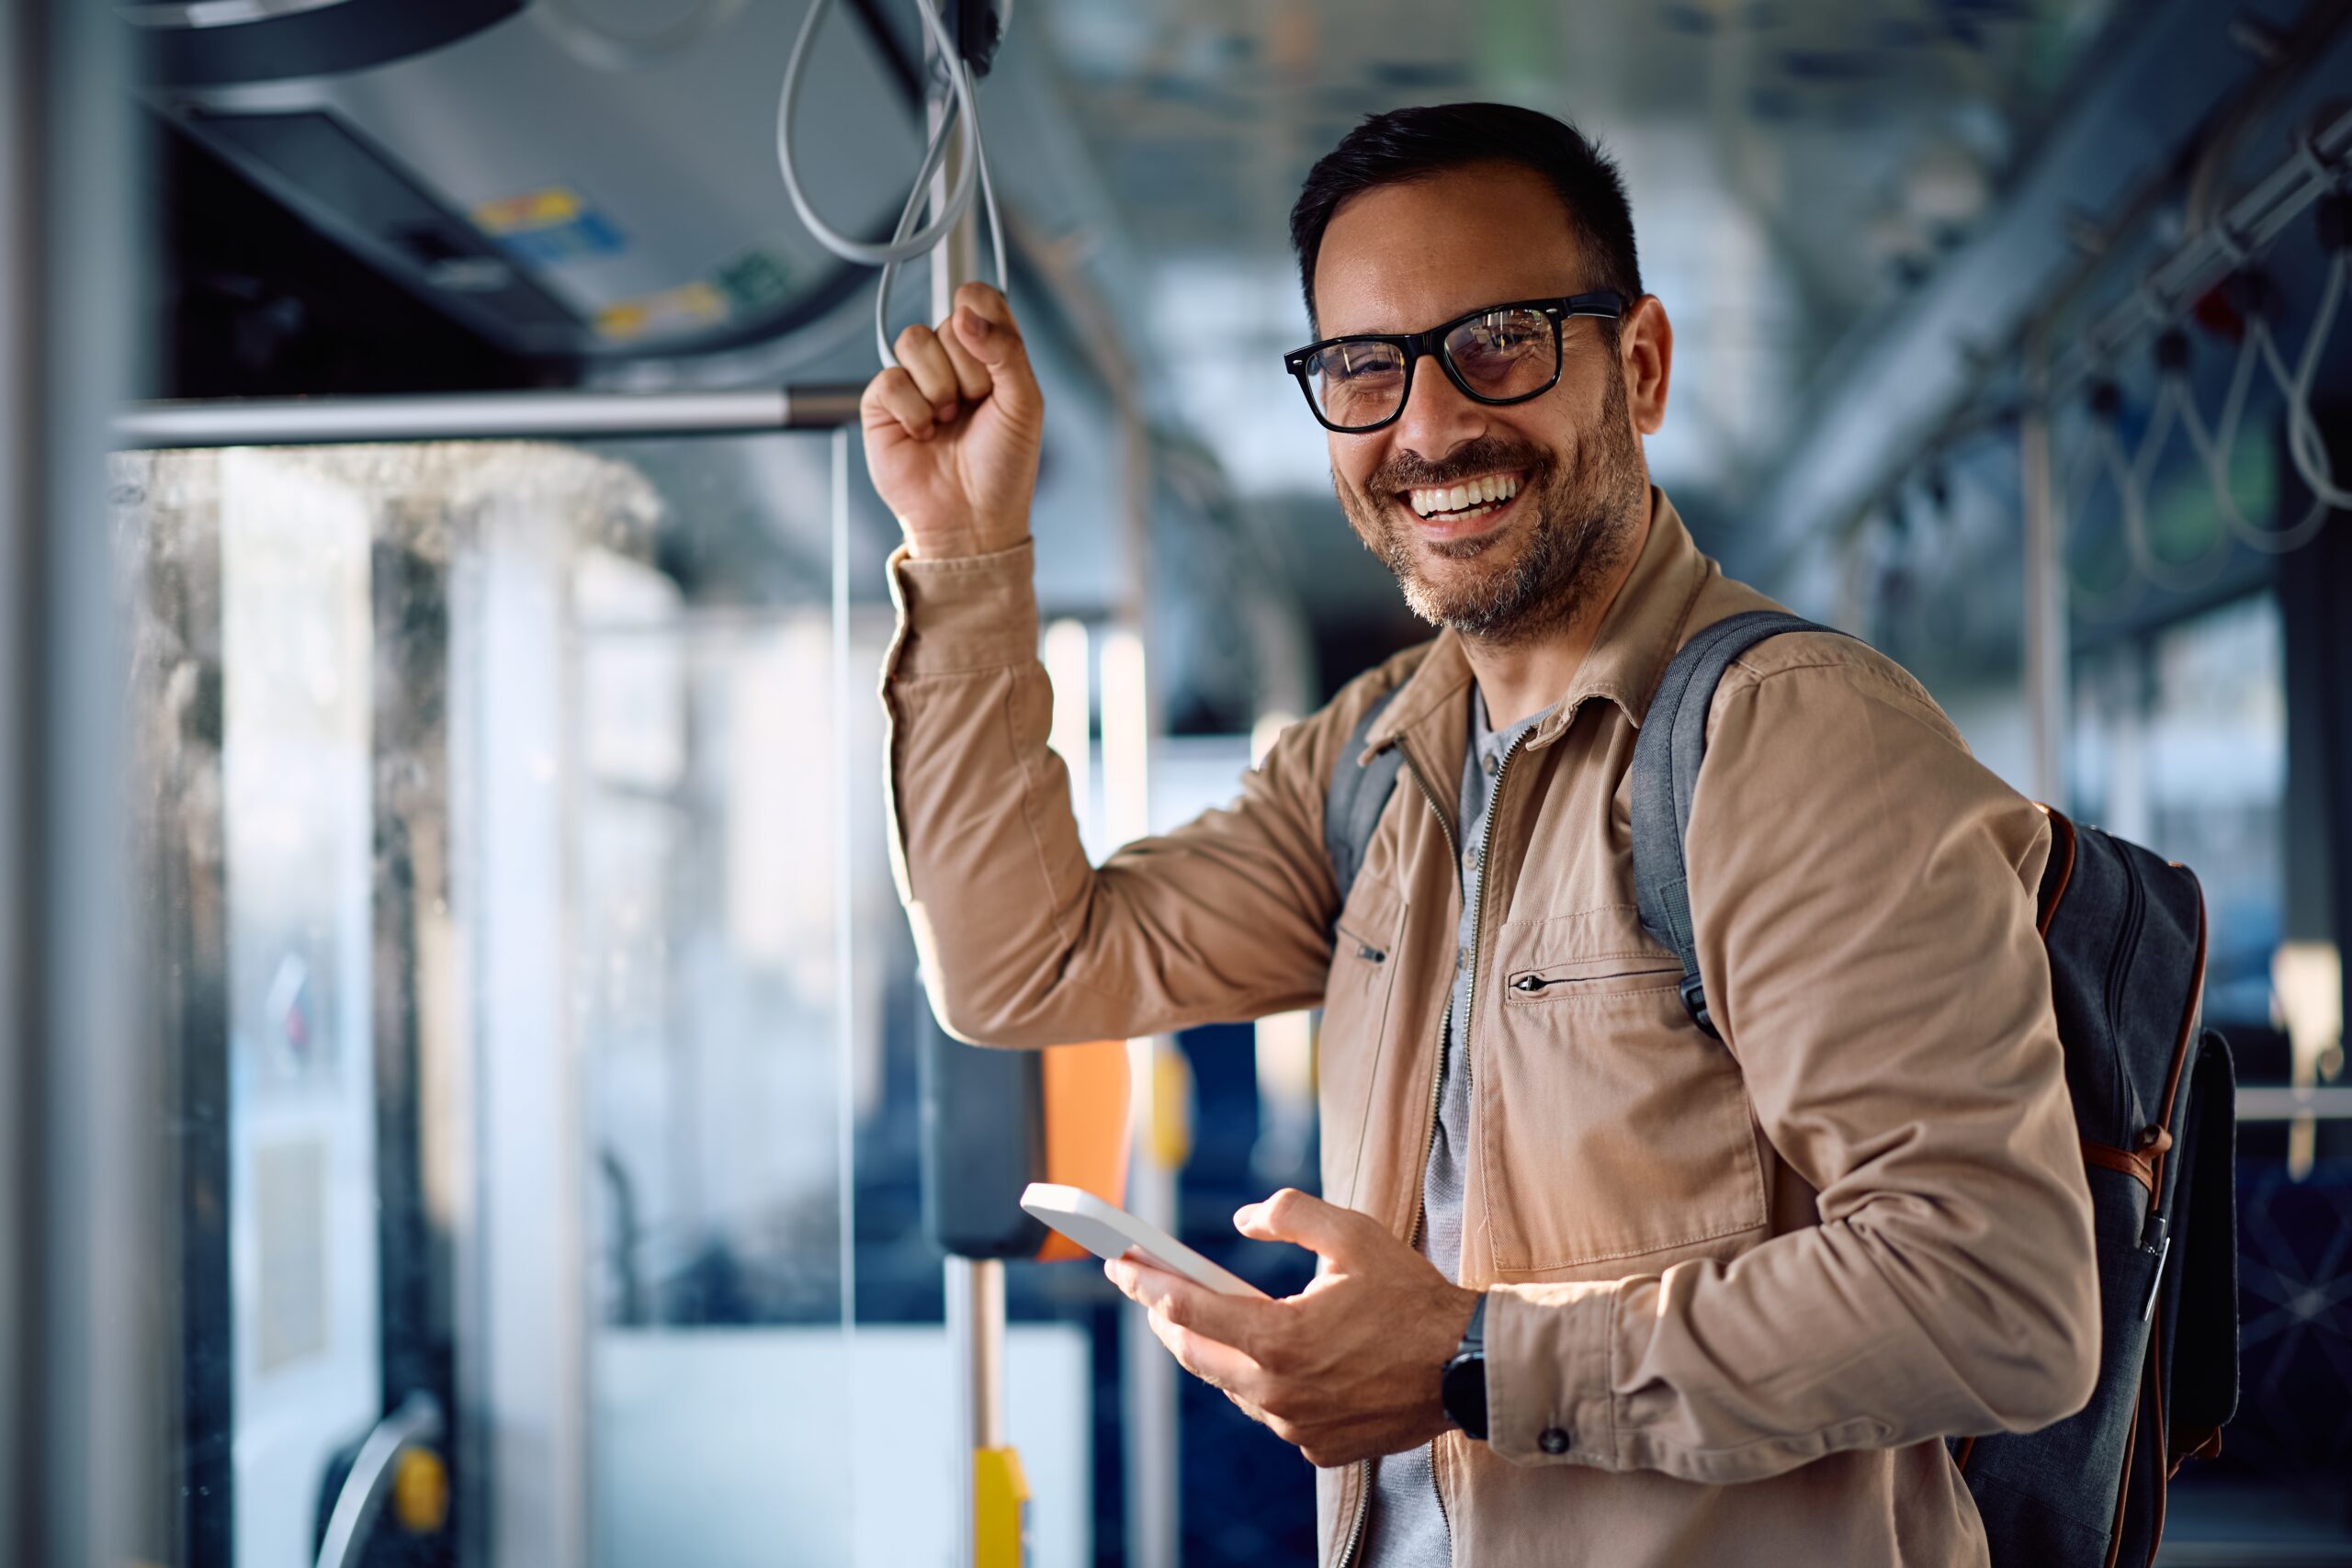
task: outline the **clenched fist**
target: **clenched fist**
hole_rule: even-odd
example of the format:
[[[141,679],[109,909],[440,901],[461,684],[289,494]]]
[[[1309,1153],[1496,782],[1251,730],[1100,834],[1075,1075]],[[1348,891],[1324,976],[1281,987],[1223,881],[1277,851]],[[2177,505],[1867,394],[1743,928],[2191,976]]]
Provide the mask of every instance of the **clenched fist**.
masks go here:
[[[928,558],[977,555],[1009,549],[1027,537],[1043,427],[1043,399],[1008,303],[995,288],[969,282],[956,291],[952,316],[937,329],[910,324],[895,342],[899,367],[885,369],[869,383],[860,402],[866,462],[876,491],[899,520],[910,554]]]

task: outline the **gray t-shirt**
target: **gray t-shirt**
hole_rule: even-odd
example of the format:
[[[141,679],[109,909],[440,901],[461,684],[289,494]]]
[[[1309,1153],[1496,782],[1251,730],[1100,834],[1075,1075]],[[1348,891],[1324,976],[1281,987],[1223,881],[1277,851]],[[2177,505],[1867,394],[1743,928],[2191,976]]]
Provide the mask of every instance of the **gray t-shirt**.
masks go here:
[[[1458,840],[1463,894],[1452,997],[1442,1033],[1438,1111],[1423,1183],[1419,1251],[1450,1280],[1458,1279],[1468,1148],[1469,1084],[1465,1055],[1456,1047],[1470,1004],[1472,947],[1484,868],[1481,854],[1497,778],[1510,750],[1551,711],[1548,707],[1498,734],[1488,728],[1483,697],[1474,685],[1470,704],[1470,738],[1462,783]],[[1375,1461],[1363,1562],[1371,1568],[1451,1568],[1450,1527],[1436,1488],[1431,1450],[1427,1445]]]

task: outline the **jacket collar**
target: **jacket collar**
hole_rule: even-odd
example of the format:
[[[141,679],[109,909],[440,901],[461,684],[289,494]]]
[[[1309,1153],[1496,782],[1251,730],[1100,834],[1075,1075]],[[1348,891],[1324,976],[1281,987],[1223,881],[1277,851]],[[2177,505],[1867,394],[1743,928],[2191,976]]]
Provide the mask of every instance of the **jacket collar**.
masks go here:
[[[1719,568],[1698,549],[1665,492],[1652,486],[1650,525],[1638,560],[1606,613],[1591,648],[1550,716],[1528,738],[1528,747],[1545,746],[1569,727],[1586,698],[1610,699],[1637,728],[1667,664],[1679,643],[1697,597]],[[1382,750],[1408,730],[1443,714],[1457,743],[1467,722],[1460,709],[1474,678],[1459,633],[1443,629],[1367,736],[1367,754]],[[1442,753],[1453,751],[1443,735],[1431,734]]]

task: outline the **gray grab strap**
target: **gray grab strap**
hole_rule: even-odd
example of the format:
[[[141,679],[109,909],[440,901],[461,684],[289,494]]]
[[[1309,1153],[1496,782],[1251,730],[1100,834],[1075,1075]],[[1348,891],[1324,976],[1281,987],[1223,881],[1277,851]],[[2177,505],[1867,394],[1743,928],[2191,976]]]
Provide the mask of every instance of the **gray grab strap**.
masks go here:
[[[1643,925],[1654,940],[1675,952],[1682,966],[1681,998],[1694,1023],[1712,1038],[1721,1038],[1705,999],[1689,902],[1685,841],[1714,692],[1727,668],[1752,647],[1774,636],[1801,631],[1833,632],[1784,611],[1758,610],[1736,614],[1702,629],[1676,653],[1663,675],[1639,730],[1631,767],[1630,805],[1632,853],[1638,906]]]

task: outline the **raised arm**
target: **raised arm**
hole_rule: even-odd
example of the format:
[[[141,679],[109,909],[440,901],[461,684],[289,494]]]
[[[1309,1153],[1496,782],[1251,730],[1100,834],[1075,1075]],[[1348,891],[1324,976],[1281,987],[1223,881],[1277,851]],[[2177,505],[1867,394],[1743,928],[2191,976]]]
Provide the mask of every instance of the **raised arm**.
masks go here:
[[[996,290],[967,284],[943,331],[910,326],[896,344],[901,363],[868,386],[862,411],[869,469],[906,535],[890,573],[900,625],[884,669],[894,872],[912,924],[935,1010],[950,1032],[977,1043],[1025,1046],[1131,1035],[1306,1006],[1322,994],[1335,890],[1320,839],[1322,790],[1346,731],[1333,738],[1330,714],[1289,731],[1232,806],[1090,866],[1076,831],[1065,768],[1047,745],[1052,694],[1040,662],[1028,520],[1043,423],[1042,399],[1010,310]]]

